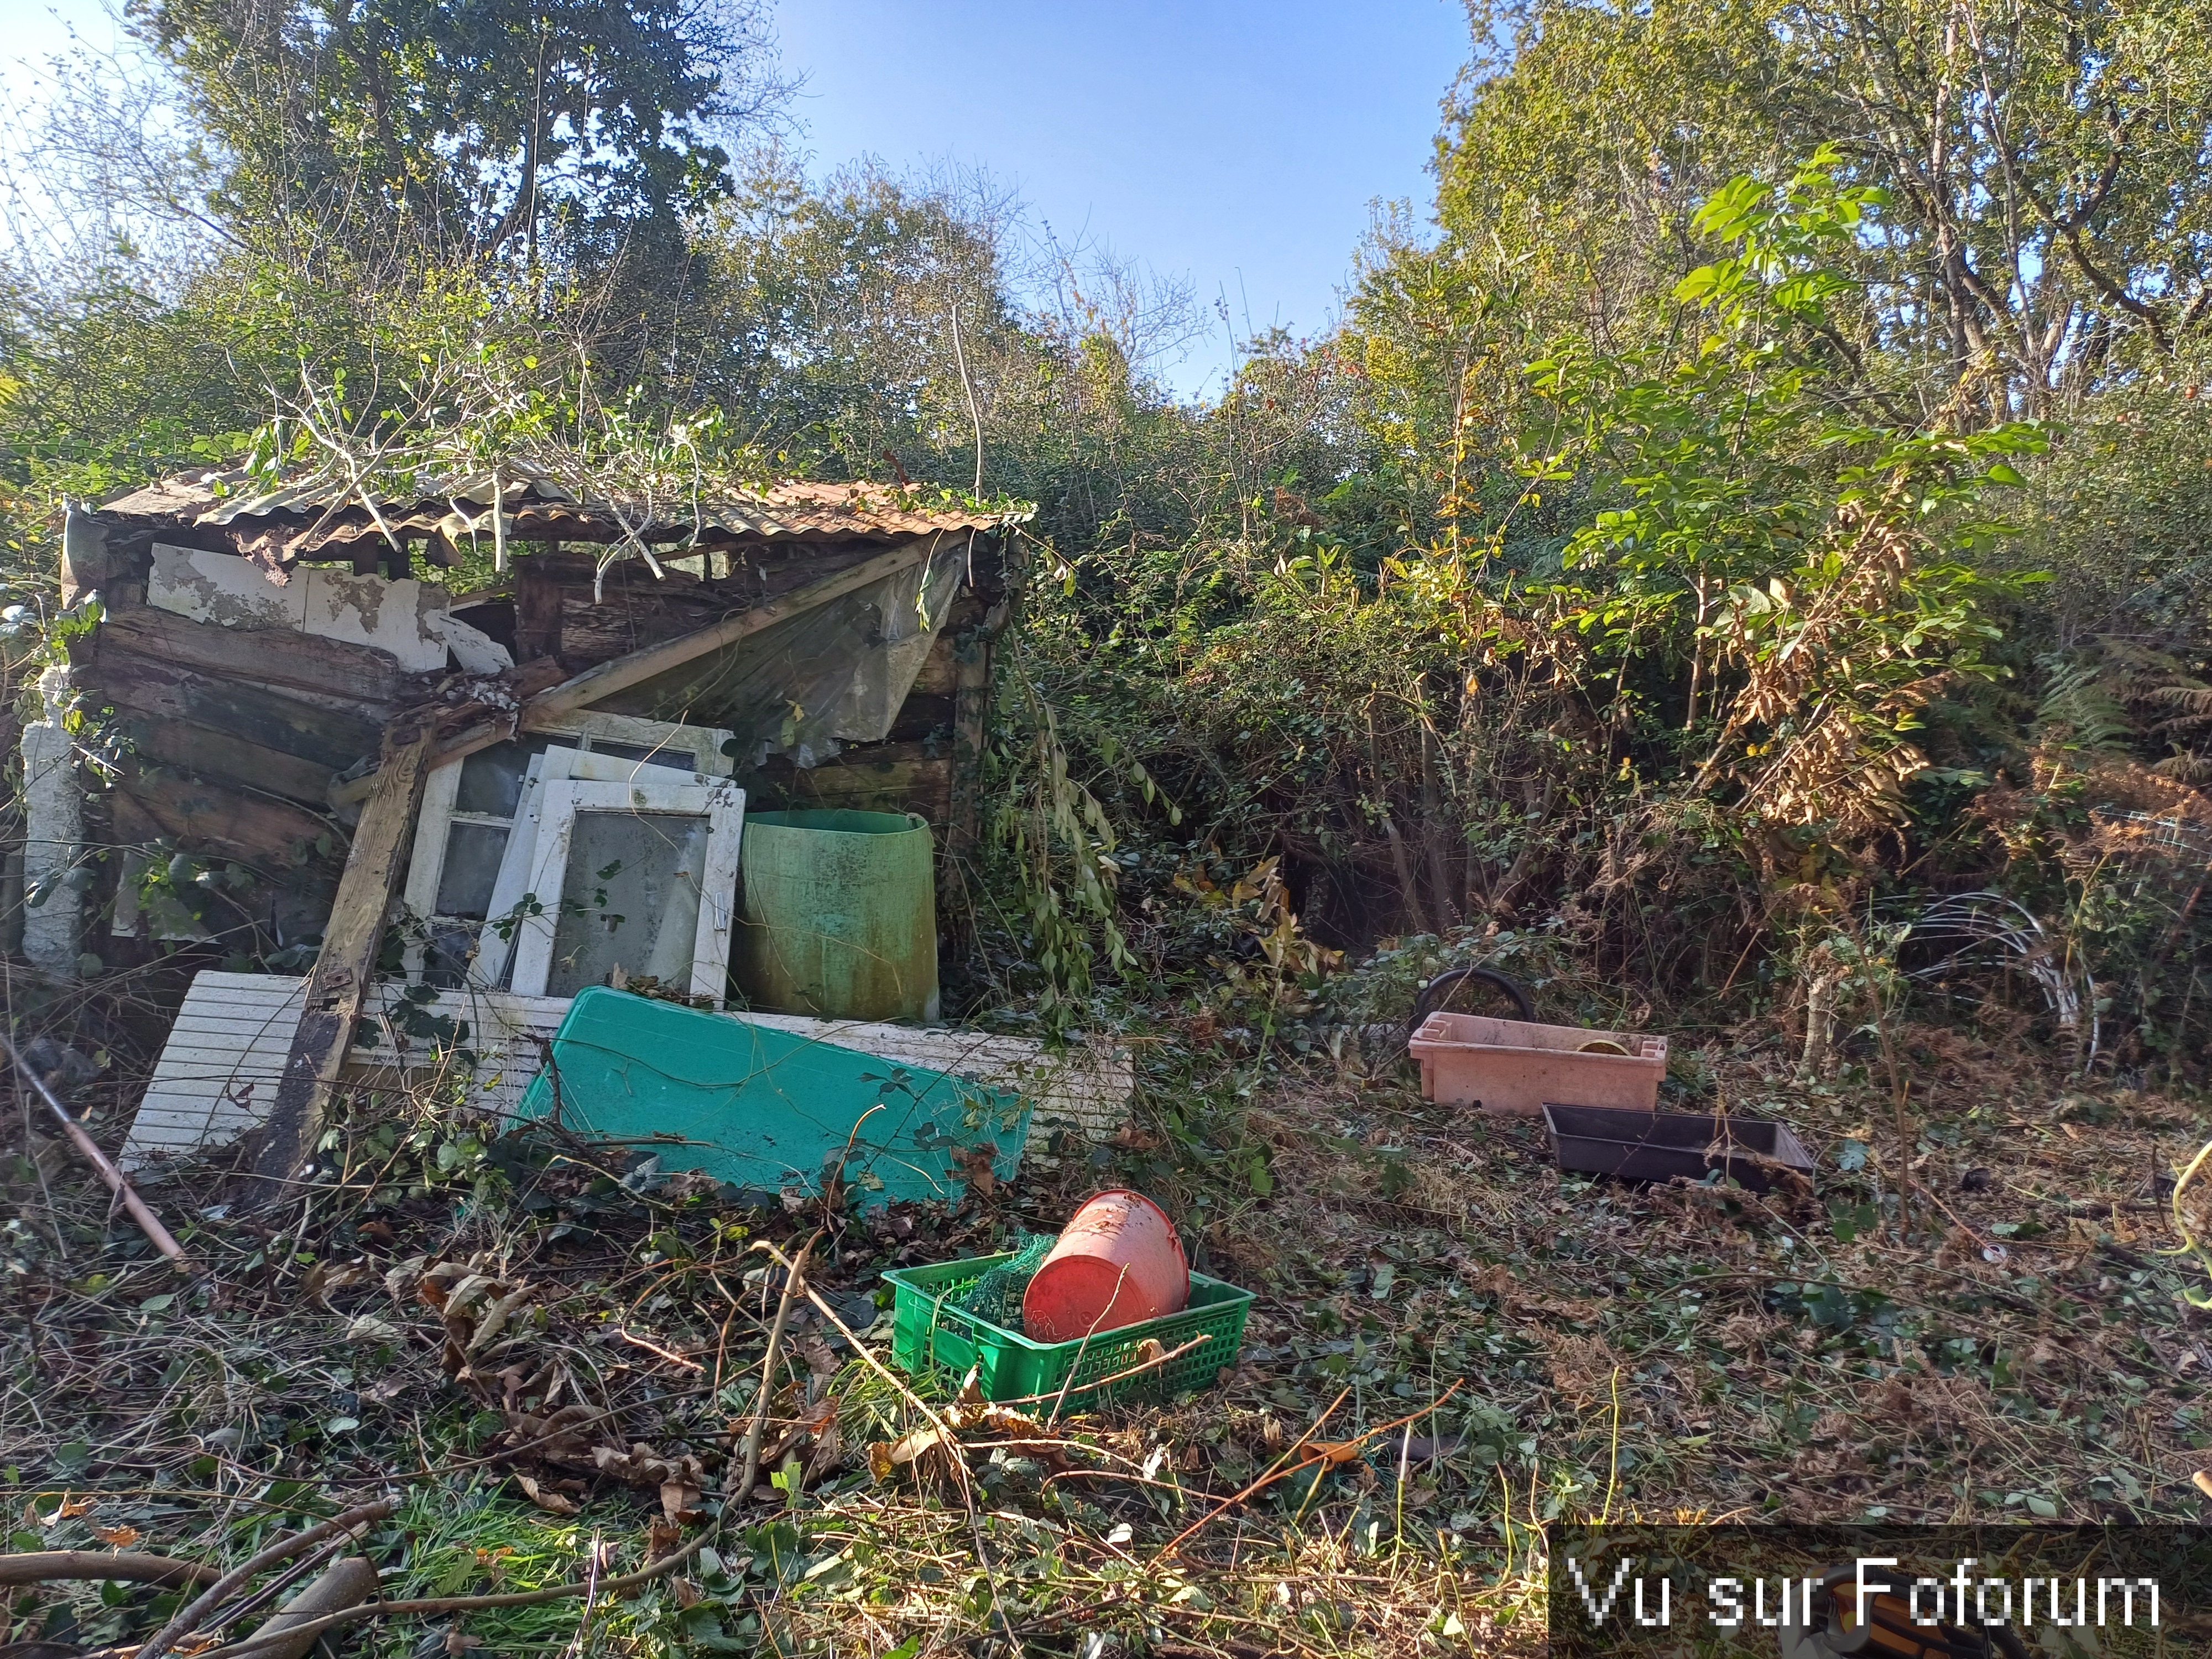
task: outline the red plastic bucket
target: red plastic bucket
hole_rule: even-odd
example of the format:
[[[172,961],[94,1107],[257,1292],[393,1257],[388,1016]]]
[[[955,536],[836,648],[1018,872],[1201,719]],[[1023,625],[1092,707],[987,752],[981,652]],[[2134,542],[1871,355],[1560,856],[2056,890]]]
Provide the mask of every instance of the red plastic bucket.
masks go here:
[[[1189,1303],[1190,1272],[1174,1225],[1158,1206],[1138,1192],[1111,1188],[1085,1200],[1027,1286],[1023,1306],[1024,1334],[1036,1341],[1068,1341],[1180,1311]]]

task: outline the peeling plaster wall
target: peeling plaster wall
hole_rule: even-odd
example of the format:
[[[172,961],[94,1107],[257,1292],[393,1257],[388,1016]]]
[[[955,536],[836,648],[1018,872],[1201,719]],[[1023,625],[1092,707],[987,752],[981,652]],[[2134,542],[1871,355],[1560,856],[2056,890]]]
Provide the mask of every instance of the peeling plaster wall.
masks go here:
[[[303,630],[313,635],[337,639],[386,651],[412,672],[434,671],[446,666],[447,647],[444,629],[447,594],[443,588],[410,579],[395,580],[373,576],[359,576],[316,567],[301,572],[305,591]]]
[[[255,565],[242,557],[155,543],[147,596],[149,605],[199,622],[243,629],[281,628],[305,632],[306,582],[274,583]]]
[[[236,556],[156,543],[153,547],[148,604],[204,623],[240,629],[285,629],[386,652],[410,672],[437,672],[447,667],[448,649],[466,672],[488,674],[514,665],[506,648],[476,629],[447,616],[448,592],[437,584],[358,575],[319,568],[306,568],[279,585],[251,562]]]

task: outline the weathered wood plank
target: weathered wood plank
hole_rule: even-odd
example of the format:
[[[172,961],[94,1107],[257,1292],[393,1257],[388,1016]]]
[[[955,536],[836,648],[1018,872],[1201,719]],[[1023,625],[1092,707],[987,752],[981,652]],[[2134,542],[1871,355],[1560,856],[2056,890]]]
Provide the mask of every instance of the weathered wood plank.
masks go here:
[[[955,632],[949,619],[947,626],[939,633],[915,679],[909,696],[949,696],[957,690],[957,666],[955,656]]]
[[[124,725],[140,757],[191,771],[208,778],[242,785],[322,808],[336,772],[327,766],[189,721],[131,719]]]
[[[282,629],[235,629],[199,622],[156,607],[137,607],[112,612],[92,637],[90,660],[95,664],[116,650],[222,678],[321,694],[355,706],[381,705],[388,712],[420,693],[421,678],[404,672],[387,653],[345,641]]]
[[[953,717],[953,753],[945,839],[945,851],[957,859],[972,855],[980,838],[981,823],[981,759],[993,690],[995,632],[988,620],[983,626],[960,636]]]
[[[228,858],[266,868],[282,868],[294,864],[296,849],[334,831],[331,822],[288,802],[168,773],[155,780],[133,771],[118,781],[116,788],[155,829],[154,835],[167,835],[185,848],[217,852]],[[126,838],[134,843],[153,839],[154,836],[131,834]]]
[[[557,732],[572,714],[596,704],[617,692],[726,646],[787,617],[836,598],[926,559],[931,544],[917,541],[844,569],[837,574],[799,589],[775,604],[731,616],[712,626],[600,664],[532,696],[524,703],[519,726],[526,732]],[[434,765],[462,758],[512,734],[503,728],[486,726],[473,733],[445,738],[432,760]],[[351,784],[342,795],[357,792]]]
[[[589,590],[563,589],[560,596],[559,639],[561,660],[572,674],[660,641],[684,636],[749,608],[738,595],[718,596],[695,589],[659,596],[626,593],[596,601]],[[670,580],[696,581],[684,573],[671,573]]]
[[[884,740],[890,742],[917,742],[933,738],[941,739],[951,736],[957,710],[957,694],[932,695],[916,693],[909,696],[900,707]]]
[[[525,707],[525,726],[592,705],[611,696],[732,644],[788,617],[834,599],[926,561],[934,543],[916,542],[866,560],[798,589],[781,599],[749,609],[675,639],[666,639],[602,663],[536,696]]]
[[[514,653],[519,664],[558,658],[562,588],[557,574],[559,555],[538,554],[523,557],[516,562]]]
[[[942,747],[933,757],[921,743],[885,744],[848,748],[842,756],[810,769],[799,769],[786,757],[774,757],[763,769],[740,780],[750,793],[757,790],[767,805],[920,813],[933,825],[945,824],[951,806],[952,759]]]
[[[362,810],[314,969],[307,978],[302,1009],[246,1200],[250,1207],[265,1208],[289,1195],[320,1139],[331,1091],[343,1066],[356,1020],[364,1004],[391,906],[399,882],[437,736],[435,726],[427,722],[393,728],[384,744],[377,783]]]
[[[377,750],[385,710],[358,700],[312,700],[307,694],[259,685],[240,679],[224,680],[127,653],[114,653],[88,669],[81,681],[92,700],[110,702],[119,711],[160,720],[186,720],[337,770]]]
[[[1034,1103],[1027,1146],[1036,1152],[1060,1128],[1071,1129],[1090,1140],[1110,1138],[1125,1122],[1134,1085],[1134,1073],[1127,1052],[1077,1041],[1058,1054],[1033,1039],[953,1030],[924,1030],[884,1024],[732,1011],[732,1017],[899,1063],[944,1072],[1019,1094]]]

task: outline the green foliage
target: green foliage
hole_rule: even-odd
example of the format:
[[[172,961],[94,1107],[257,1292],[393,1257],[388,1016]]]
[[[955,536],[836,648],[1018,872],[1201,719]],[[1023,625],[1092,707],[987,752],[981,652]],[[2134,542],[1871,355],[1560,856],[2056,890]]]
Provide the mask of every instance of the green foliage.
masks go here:
[[[2128,6],[1867,5],[1829,0],[1807,7],[1674,0],[1636,9],[1575,0],[1512,0],[1474,9],[1475,55],[1445,137],[1437,203],[1449,250],[1500,255],[1513,270],[1519,300],[1547,323],[1617,346],[1663,328],[1661,303],[1683,270],[1701,261],[1698,208],[1733,175],[1774,176],[1823,143],[1838,142],[1852,182],[1885,190],[1883,210],[1850,251],[1862,295],[1838,331],[1865,362],[1870,384],[1917,420],[1948,409],[1975,422],[2061,410],[2170,349],[2197,323],[2207,180],[2201,123],[2170,121],[2163,112],[2205,106],[2207,66],[2173,44],[2202,33],[2207,17],[2199,0]]]
[[[572,245],[611,226],[674,223],[729,189],[729,155],[711,134],[718,119],[748,110],[766,42],[759,15],[744,7],[708,8],[653,0],[618,8],[543,0],[473,0],[434,6],[398,0],[337,9],[232,5],[219,0],[150,0],[135,11],[141,31],[178,70],[196,119],[222,156],[216,207],[229,222],[255,232],[333,234],[362,250],[398,229],[426,252],[457,263],[520,246],[531,267],[538,264],[540,230],[550,226]]]
[[[1114,829],[1096,795],[1075,775],[1054,712],[1016,667],[1007,679],[1016,720],[1002,729],[984,773],[986,784],[999,792],[989,821],[994,842],[1012,864],[1025,908],[1024,962],[1033,971],[1038,1010],[1054,1027],[1063,1029],[1079,1017],[1079,1002],[1093,988],[1095,930],[1110,969],[1133,966],[1118,920],[1114,897],[1120,874]]]
[[[1828,262],[1851,243],[1881,192],[1835,185],[1836,151],[1824,149],[1777,191],[1741,178],[1714,196],[1692,222],[1732,250],[1678,283],[1674,297],[1686,308],[1668,345],[1610,356],[1569,349],[1532,365],[1531,380],[1570,441],[1522,464],[1540,483],[1579,478],[1596,510],[1565,543],[1558,577],[1532,585],[1622,690],[1643,664],[1687,665],[1680,722],[1686,732],[1706,726],[1698,782],[1733,779],[1747,817],[1833,827],[1850,838],[1897,817],[1896,787],[1926,764],[1911,739],[1919,706],[1942,677],[1989,672],[1979,647],[1997,634],[1981,606],[1999,588],[1973,562],[2006,529],[1979,509],[1988,489],[2022,482],[2014,465],[2045,447],[2039,430],[2017,422],[1967,434],[1902,431],[1854,418],[1851,364],[1833,349],[1832,304],[1856,286]]]
[[[492,492],[523,471],[668,509],[785,473],[901,481],[926,495],[1035,503],[984,761],[984,842],[967,886],[982,980],[1054,1030],[1091,1019],[1114,984],[1164,994],[1268,1047],[1316,1040],[1337,951],[1424,938],[1466,959],[1512,940],[1587,1003],[1743,997],[1777,1012],[1806,988],[1805,939],[1829,937],[1863,900],[1908,904],[1917,883],[2003,887],[2126,978],[2116,1022],[2178,1055],[2204,1000],[2184,969],[2194,927],[2141,901],[2142,869],[2098,850],[2126,814],[2188,813],[2212,771],[2212,580],[2207,580],[2203,125],[2161,114],[2206,104],[2200,0],[2051,9],[1540,1],[1475,9],[1473,55],[1440,139],[1433,234],[1392,209],[1357,256],[1345,323],[1324,339],[1247,338],[1218,398],[1179,402],[1152,371],[1193,328],[1189,296],[1084,251],[1033,242],[988,181],[848,167],[815,183],[774,145],[724,154],[708,119],[773,101],[752,11],[647,8],[614,17],[488,0],[430,15],[386,3],[337,15],[167,0],[140,13],[202,145],[160,154],[155,200],[187,234],[0,264],[0,513],[17,635],[44,616],[59,504],[188,467],[410,487],[461,476],[457,582],[492,577],[501,524]],[[80,149],[119,180],[149,133],[88,104]],[[130,225],[128,192],[110,181],[94,220]]]

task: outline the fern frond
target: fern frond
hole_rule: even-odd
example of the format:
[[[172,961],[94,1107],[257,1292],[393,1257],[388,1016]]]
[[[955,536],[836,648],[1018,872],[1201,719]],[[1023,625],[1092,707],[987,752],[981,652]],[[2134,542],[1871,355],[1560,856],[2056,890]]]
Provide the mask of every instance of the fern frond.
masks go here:
[[[2134,735],[2134,726],[2121,702],[2106,684],[2097,664],[2088,662],[2052,663],[2046,690],[2039,709],[2034,732],[2039,740],[2079,750],[2100,750],[2120,746]]]

